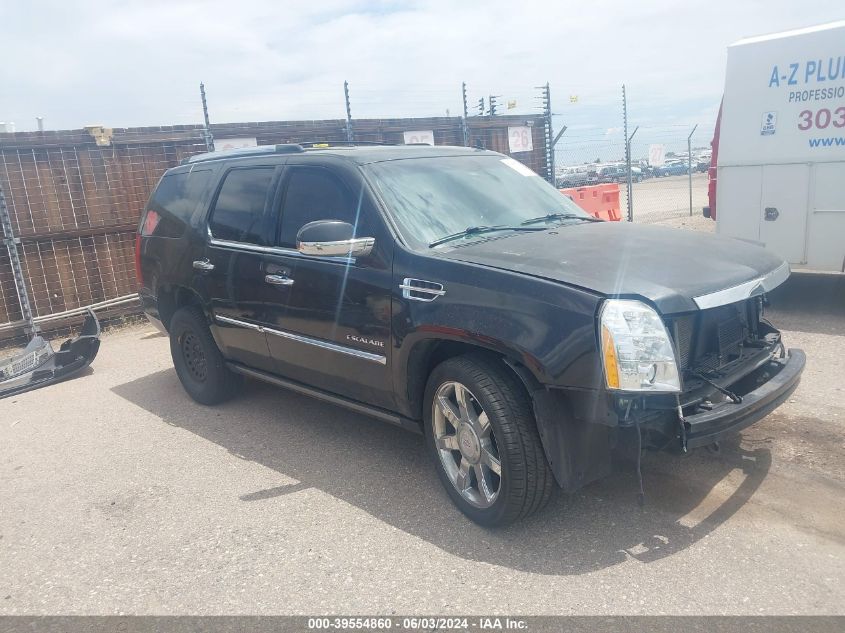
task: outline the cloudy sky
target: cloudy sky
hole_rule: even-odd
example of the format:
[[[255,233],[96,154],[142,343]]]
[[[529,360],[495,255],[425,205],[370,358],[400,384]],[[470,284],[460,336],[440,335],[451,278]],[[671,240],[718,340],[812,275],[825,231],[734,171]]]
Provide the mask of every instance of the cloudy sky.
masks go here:
[[[581,137],[617,136],[621,124],[620,85],[627,84],[631,122],[654,134],[685,136],[695,122],[709,135],[722,90],[726,45],[742,37],[842,19],[841,4],[830,0],[626,0],[558,1],[352,0],[124,1],[108,0],[72,1],[4,0],[0,6],[0,36],[5,54],[0,69],[0,121],[14,121],[18,131],[36,129],[35,116],[43,116],[49,129],[75,128],[94,123],[115,127],[201,122],[198,82],[205,81],[212,122],[344,117],[343,80],[350,82],[353,117],[459,114],[461,81],[467,82],[471,104],[492,93],[517,102],[514,112],[531,112],[538,85],[550,81],[558,125],[568,124],[569,144]]]

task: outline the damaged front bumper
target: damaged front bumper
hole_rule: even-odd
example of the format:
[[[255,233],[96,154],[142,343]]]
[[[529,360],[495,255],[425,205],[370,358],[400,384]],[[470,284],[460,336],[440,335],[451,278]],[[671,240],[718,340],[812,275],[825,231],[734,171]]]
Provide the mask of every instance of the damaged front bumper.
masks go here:
[[[639,427],[643,432],[644,445],[653,449],[671,449],[675,447],[683,451],[697,447],[713,445],[726,436],[740,431],[767,416],[790,397],[798,385],[806,362],[806,356],[801,349],[782,349],[781,353],[769,353],[749,367],[741,368],[733,375],[706,381],[679,396],[653,396],[636,403],[629,415],[619,419],[620,427]]]
[[[694,412],[684,414],[681,423],[683,427],[680,438],[685,447],[691,448],[713,444],[727,434],[738,432],[765,417],[788,399],[797,387],[806,361],[805,353],[799,349],[789,349],[782,358],[774,358],[741,380],[731,386],[731,391],[739,396],[739,402],[730,399],[707,408],[697,406]]]
[[[22,353],[7,359],[0,360],[0,399],[52,384],[71,377],[90,365],[99,351],[101,327],[93,311],[89,311],[86,317],[79,335],[62,343],[58,351],[54,351],[49,341],[39,336],[34,336]]]
[[[669,394],[642,396],[610,394],[606,391],[536,388],[531,391],[536,422],[548,462],[559,485],[568,493],[613,472],[612,454],[620,454],[629,458],[638,455],[641,447],[656,450],[679,450],[712,445],[727,436],[742,430],[767,416],[790,397],[798,385],[807,358],[801,349],[784,350],[780,355],[780,342],[777,338],[770,349],[760,350],[760,359],[719,380],[718,388],[704,383],[679,396]]]

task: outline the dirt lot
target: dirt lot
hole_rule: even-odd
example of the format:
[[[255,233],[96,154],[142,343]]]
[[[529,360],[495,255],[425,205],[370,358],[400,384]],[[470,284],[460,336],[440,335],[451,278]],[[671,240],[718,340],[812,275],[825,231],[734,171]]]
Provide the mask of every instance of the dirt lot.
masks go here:
[[[774,298],[773,319],[784,328],[788,345],[805,348],[809,362],[800,388],[786,405],[713,455],[701,450],[688,456],[648,455],[644,462],[646,506],[638,508],[634,475],[623,471],[568,498],[561,496],[543,514],[504,530],[490,531],[474,526],[450,505],[422,448],[421,437],[320,402],[252,382],[243,397],[216,409],[196,405],[183,393],[171,365],[167,340],[145,326],[108,335],[90,372],[78,379],[0,402],[0,614],[95,613],[99,614],[352,613],[690,614],[799,614],[845,612],[845,463],[845,397],[841,357],[845,349],[845,278],[796,274]]]
[[[690,215],[690,189],[688,176],[674,176],[648,179],[632,185],[632,195],[634,206],[634,221],[640,223],[656,223],[683,228],[694,228],[698,230],[715,231],[715,223],[703,217],[701,208],[707,205],[707,174],[698,173],[692,176],[692,215]],[[624,182],[620,187],[621,208],[623,218],[627,217],[627,199]]]

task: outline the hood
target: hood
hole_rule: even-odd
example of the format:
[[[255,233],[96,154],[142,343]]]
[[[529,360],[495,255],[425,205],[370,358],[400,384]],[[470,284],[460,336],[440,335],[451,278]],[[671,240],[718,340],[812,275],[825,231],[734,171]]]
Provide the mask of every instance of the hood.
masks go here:
[[[788,266],[780,258],[761,247],[727,237],[684,230],[622,222],[572,223],[547,231],[511,234],[499,238],[457,246],[438,253],[441,257],[512,271],[556,281],[586,289],[607,296],[638,296],[651,300],[663,314],[690,311],[739,300],[762,291],[767,291],[785,279],[789,272]],[[724,295],[706,297],[724,289],[735,289]],[[768,276],[762,284],[756,282]]]

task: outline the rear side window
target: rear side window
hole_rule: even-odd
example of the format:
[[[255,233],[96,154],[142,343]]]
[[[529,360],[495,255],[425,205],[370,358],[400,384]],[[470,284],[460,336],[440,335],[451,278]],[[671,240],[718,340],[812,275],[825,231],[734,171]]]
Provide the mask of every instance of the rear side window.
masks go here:
[[[193,214],[202,201],[210,181],[211,170],[193,170],[195,171],[165,175],[150,198],[146,219],[142,228],[142,234],[152,234],[158,237],[181,237]]]
[[[320,220],[340,220],[355,225],[356,219],[357,202],[337,178],[326,169],[313,167],[293,167],[291,171],[286,189],[281,219],[280,246],[296,248],[296,236],[300,228],[310,222]]]
[[[209,224],[213,238],[261,245],[267,245],[264,227],[264,211],[274,171],[272,167],[265,168],[252,168],[234,169],[226,175],[211,214]]]

